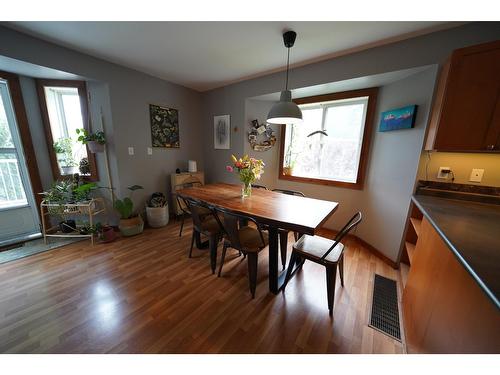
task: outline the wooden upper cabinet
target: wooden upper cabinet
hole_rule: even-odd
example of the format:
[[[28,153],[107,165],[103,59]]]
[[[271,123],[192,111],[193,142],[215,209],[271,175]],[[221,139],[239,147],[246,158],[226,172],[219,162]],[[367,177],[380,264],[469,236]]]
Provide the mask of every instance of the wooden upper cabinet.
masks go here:
[[[500,41],[487,43],[455,50],[450,58],[443,67],[436,92],[426,144],[425,150],[479,152],[500,152]]]

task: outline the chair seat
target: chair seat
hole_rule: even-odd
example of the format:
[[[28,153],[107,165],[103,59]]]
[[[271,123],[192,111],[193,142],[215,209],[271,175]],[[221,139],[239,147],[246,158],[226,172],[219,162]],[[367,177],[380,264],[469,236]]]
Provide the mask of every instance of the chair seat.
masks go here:
[[[211,234],[215,234],[221,232],[220,227],[217,221],[213,215],[207,217],[201,222],[203,231]]]
[[[263,237],[264,239],[265,245],[263,246],[261,238],[258,229],[249,226],[245,226],[240,228],[238,232],[240,243],[245,249],[247,251],[252,252],[256,252],[268,245],[269,241],[269,236],[267,232],[262,232]]]
[[[334,241],[320,236],[303,235],[293,246],[293,249],[297,252],[302,256],[316,262],[321,262],[321,258],[328,250],[334,243]],[[337,263],[343,251],[344,247],[343,243],[338,243],[337,245],[328,255],[323,261],[327,263]]]

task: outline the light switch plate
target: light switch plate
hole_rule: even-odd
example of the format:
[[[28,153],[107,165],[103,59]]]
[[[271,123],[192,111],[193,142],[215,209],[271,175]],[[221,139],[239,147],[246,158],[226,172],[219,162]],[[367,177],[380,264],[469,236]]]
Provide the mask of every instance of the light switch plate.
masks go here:
[[[484,169],[472,169],[472,171],[470,177],[470,181],[473,182],[481,182],[484,173]]]
[[[128,154],[130,155],[134,155],[134,147],[128,147]]]
[[[148,147],[147,149],[147,153],[148,155],[152,155],[153,151],[151,147]]]
[[[448,179],[449,173],[446,173],[442,171],[444,170],[451,170],[451,168],[449,167],[440,167],[438,172],[437,177],[439,179]]]

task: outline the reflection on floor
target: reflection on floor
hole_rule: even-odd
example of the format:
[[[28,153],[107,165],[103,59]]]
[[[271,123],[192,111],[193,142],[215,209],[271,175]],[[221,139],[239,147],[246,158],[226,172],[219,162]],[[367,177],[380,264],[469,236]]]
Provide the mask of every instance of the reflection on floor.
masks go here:
[[[330,353],[403,353],[402,344],[368,326],[374,272],[398,280],[398,272],[355,242],[347,243],[345,266],[345,288],[337,282],[333,319],[328,314],[325,275],[322,267],[308,261],[282,294],[269,294],[266,250],[260,253],[256,298],[252,301],[248,288],[246,262],[230,249],[221,279],[211,274],[207,250],[195,250],[193,259],[187,258],[192,226],[186,225],[182,238],[177,237],[179,223],[171,223],[166,228],[146,230],[142,235],[92,247],[85,241],[0,265],[0,352],[19,353]]]

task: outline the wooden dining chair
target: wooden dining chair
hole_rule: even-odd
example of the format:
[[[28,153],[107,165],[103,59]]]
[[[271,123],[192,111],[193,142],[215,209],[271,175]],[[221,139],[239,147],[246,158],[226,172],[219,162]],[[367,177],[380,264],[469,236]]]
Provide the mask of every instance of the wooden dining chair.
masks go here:
[[[280,229],[278,230],[280,242],[280,251],[282,266],[284,270],[286,265],[286,260],[288,240],[289,230]],[[305,194],[299,191],[290,190],[282,189],[274,189],[271,191],[278,192],[284,194],[302,197],[305,197]],[[294,238],[296,242],[299,238],[300,234],[298,232],[294,232]]]
[[[344,261],[343,256],[345,247],[340,241],[363,220],[361,212],[357,212],[337,234],[333,240],[318,236],[303,235],[293,246],[293,249],[286,275],[285,283],[282,290],[284,290],[292,275],[296,263],[300,268],[306,259],[322,265],[326,268],[327,295],[329,312],[331,316],[333,311],[337,266],[338,266],[342,288],[344,285]]]
[[[179,233],[179,237],[181,238],[184,225],[185,217],[187,216],[191,216],[191,213],[187,204],[185,200],[177,194],[175,194],[175,198],[178,206],[182,214],[176,216],[176,218],[180,216],[181,222]],[[195,177],[187,178],[182,184],[175,185],[174,188],[175,191],[180,190],[186,188],[202,186],[203,185],[200,180]]]
[[[233,248],[244,254],[247,258],[249,282],[249,287],[253,299],[255,294],[257,280],[258,260],[258,253],[266,247],[269,243],[268,233],[263,231],[259,223],[252,218],[247,216],[241,215],[225,210],[217,208],[215,215],[216,219],[219,224],[220,228],[224,233],[224,241],[221,259],[218,274],[220,278],[226,254],[228,248]],[[242,223],[251,222],[256,226],[242,225]],[[221,215],[223,220],[219,219]]]
[[[212,274],[215,274],[218,242],[219,243],[222,236],[222,231],[220,227],[219,220],[216,216],[215,212],[203,202],[192,199],[184,199],[186,202],[190,211],[193,222],[193,231],[189,255],[191,259],[194,244],[197,233],[208,237],[209,241],[210,259]]]

